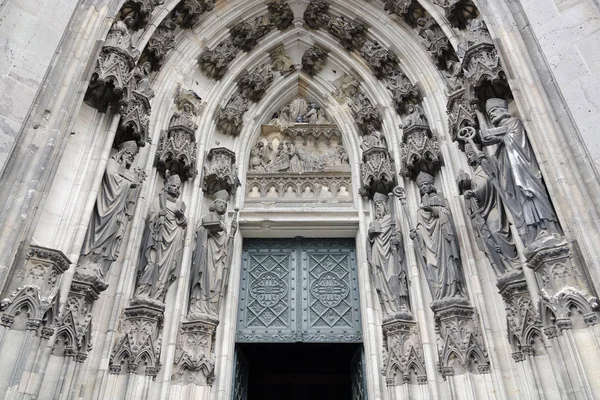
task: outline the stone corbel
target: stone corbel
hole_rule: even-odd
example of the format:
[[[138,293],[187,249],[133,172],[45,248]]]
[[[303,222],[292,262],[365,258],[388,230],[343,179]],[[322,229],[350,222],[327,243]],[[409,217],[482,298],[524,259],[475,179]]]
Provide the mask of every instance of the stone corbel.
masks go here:
[[[236,190],[240,183],[237,174],[236,161],[236,157],[234,152],[223,147],[211,149],[207,155],[204,167],[203,184],[203,189],[206,195],[211,196],[221,190],[226,190],[230,196],[234,196]]]

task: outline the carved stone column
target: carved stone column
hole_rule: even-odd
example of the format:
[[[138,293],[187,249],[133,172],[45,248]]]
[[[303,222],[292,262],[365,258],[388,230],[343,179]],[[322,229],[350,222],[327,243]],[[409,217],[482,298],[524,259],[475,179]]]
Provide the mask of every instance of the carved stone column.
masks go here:
[[[533,243],[535,244],[528,249],[527,266],[536,272],[536,278],[541,291],[541,316],[545,330],[551,330],[555,329],[562,330],[573,328],[574,313],[579,314],[587,326],[592,326],[598,322],[598,313],[599,307],[598,300],[588,283],[588,280],[582,267],[582,259],[579,255],[575,242],[568,243],[563,236],[549,234]]]
[[[396,184],[396,177],[394,163],[392,158],[387,148],[381,147],[373,147],[363,152],[363,162],[360,166],[361,180],[361,186],[359,193],[363,196],[372,199],[375,193],[382,193],[388,195]]]
[[[237,174],[236,157],[234,152],[223,147],[211,149],[206,157],[204,168],[203,185],[203,189],[207,195],[211,196],[221,190],[226,190],[230,196],[234,195],[236,190],[239,185],[239,180]]]
[[[216,328],[219,322],[218,319],[207,315],[204,315],[194,320],[182,322],[176,349],[176,353],[174,363],[174,372],[172,376],[172,381],[176,384],[186,385],[191,384],[202,386],[211,386],[214,380],[215,376],[214,336]]]
[[[384,362],[384,368],[387,386],[411,383],[411,374],[416,375],[417,384],[427,384],[427,377],[420,337],[416,322],[409,315],[404,318],[396,318],[389,320],[383,322],[384,349],[387,356]]]
[[[489,373],[490,366],[488,355],[485,349],[475,310],[467,299],[458,297],[449,297],[432,303],[431,308],[434,313],[439,355],[438,368],[444,378],[465,373],[471,370],[474,366],[479,373]]]
[[[121,323],[116,344],[109,361],[109,369],[111,374],[119,374],[123,372],[133,374],[150,376],[154,379],[161,368],[160,357],[164,312],[164,306],[160,306],[157,302],[139,301],[134,299],[124,312],[124,319]]]
[[[522,270],[515,270],[506,273],[498,278],[497,286],[506,306],[508,337],[509,342],[513,351],[512,356],[516,362],[524,361],[528,355],[533,355],[533,349],[536,340],[543,340],[542,326],[536,306],[531,298],[525,277]]]
[[[17,270],[11,281],[8,291],[9,295],[0,302],[0,324],[10,329],[17,318],[26,318],[26,330],[35,332],[37,336],[47,339],[54,333],[55,319],[58,315],[58,298],[57,294],[61,275],[68,269],[71,262],[61,251],[34,245],[31,246],[26,257],[25,264]]]

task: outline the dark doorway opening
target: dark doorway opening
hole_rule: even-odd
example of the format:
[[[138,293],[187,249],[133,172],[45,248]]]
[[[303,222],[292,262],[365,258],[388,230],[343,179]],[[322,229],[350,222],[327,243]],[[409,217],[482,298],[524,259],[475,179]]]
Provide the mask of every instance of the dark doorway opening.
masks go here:
[[[238,350],[247,361],[248,375],[247,400],[348,400],[352,398],[352,361],[357,352],[361,350],[361,344],[238,344]]]

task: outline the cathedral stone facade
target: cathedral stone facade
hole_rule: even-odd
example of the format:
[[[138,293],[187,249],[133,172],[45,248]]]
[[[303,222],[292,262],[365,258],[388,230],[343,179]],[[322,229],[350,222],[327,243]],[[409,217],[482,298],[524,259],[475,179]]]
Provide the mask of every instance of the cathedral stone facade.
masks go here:
[[[0,394],[7,399],[203,399],[207,400],[332,399],[568,399],[600,399],[600,334],[598,294],[600,287],[600,149],[596,131],[600,121],[600,6],[596,0],[267,0],[9,0],[0,5],[0,33],[5,51],[0,61],[0,330]]]

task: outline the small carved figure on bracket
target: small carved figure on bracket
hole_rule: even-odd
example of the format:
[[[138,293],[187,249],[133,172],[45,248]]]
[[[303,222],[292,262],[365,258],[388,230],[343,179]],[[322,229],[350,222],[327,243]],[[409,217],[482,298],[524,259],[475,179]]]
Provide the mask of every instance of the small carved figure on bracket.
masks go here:
[[[228,283],[234,238],[238,228],[237,215],[232,222],[230,231],[228,232],[223,221],[223,217],[226,212],[229,195],[227,191],[223,190],[216,193],[209,209],[210,213],[203,218],[201,225],[196,233],[196,242],[192,262],[190,295],[188,315],[201,314],[219,317],[221,300]]]
[[[164,188],[155,200],[148,215],[140,249],[141,251],[135,292],[134,297],[138,300],[145,300],[162,305],[167,291],[170,285],[176,278],[175,274],[180,262],[187,219],[185,215],[186,204],[179,199],[180,193],[181,180],[178,175],[172,175],[166,170],[166,179]]]

